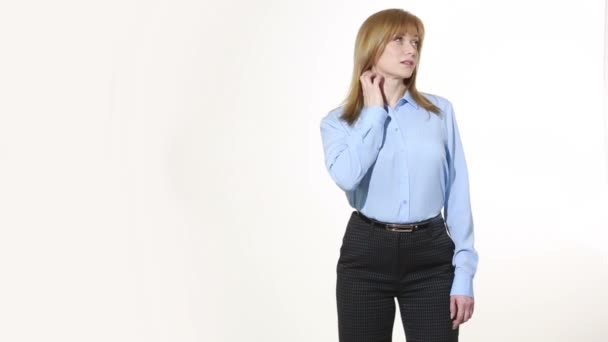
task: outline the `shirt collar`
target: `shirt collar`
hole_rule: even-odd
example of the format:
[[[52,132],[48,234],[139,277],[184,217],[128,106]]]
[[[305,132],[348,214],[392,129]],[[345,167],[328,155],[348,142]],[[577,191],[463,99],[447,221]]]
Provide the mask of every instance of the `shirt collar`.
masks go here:
[[[409,89],[408,88],[402,98],[399,99],[398,103],[401,104],[405,102],[406,102],[412,106],[413,108],[418,109],[419,107],[418,103],[414,100],[411,93]]]

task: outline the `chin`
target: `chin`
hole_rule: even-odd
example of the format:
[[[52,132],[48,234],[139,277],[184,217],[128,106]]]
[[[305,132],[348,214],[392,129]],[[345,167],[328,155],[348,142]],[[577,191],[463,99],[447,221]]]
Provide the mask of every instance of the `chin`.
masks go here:
[[[411,72],[403,72],[403,70],[402,70],[392,73],[388,74],[395,78],[408,79],[413,75],[413,71]]]
[[[404,79],[408,79],[412,77],[413,73],[406,73],[408,74],[404,74],[400,75],[400,78]]]

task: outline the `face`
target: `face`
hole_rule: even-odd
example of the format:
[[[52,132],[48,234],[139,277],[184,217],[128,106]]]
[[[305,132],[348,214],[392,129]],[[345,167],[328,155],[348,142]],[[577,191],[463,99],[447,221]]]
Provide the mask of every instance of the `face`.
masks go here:
[[[389,41],[379,59],[375,65],[375,70],[383,75],[387,78],[392,78],[407,79],[411,76],[418,62],[418,43],[419,39],[417,35],[404,34],[406,35],[396,35],[393,39]]]

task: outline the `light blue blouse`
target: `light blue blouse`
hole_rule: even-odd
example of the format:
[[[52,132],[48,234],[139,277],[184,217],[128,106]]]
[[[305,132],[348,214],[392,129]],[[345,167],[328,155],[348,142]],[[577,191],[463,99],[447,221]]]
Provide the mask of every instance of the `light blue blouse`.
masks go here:
[[[467,295],[473,297],[473,279],[477,268],[478,254],[474,247],[474,226],[470,202],[468,172],[458,128],[452,105],[447,99],[436,95],[420,93],[426,98],[441,109],[440,115],[427,111],[416,103],[408,90],[394,108],[378,106],[364,107],[354,125],[350,126],[339,118],[343,107],[332,110],[321,120],[320,127],[327,170],[335,182],[345,193],[351,207],[376,220],[394,223],[410,223],[434,217],[444,209],[444,215],[450,235],[455,245],[453,261],[456,271],[450,295]]]

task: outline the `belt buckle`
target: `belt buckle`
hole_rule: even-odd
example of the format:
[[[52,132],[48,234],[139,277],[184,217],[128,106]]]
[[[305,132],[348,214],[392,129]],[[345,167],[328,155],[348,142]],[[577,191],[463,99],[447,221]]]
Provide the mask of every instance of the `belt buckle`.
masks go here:
[[[390,231],[401,232],[413,232],[417,225],[411,225],[393,224],[387,224],[386,227],[386,229]]]

